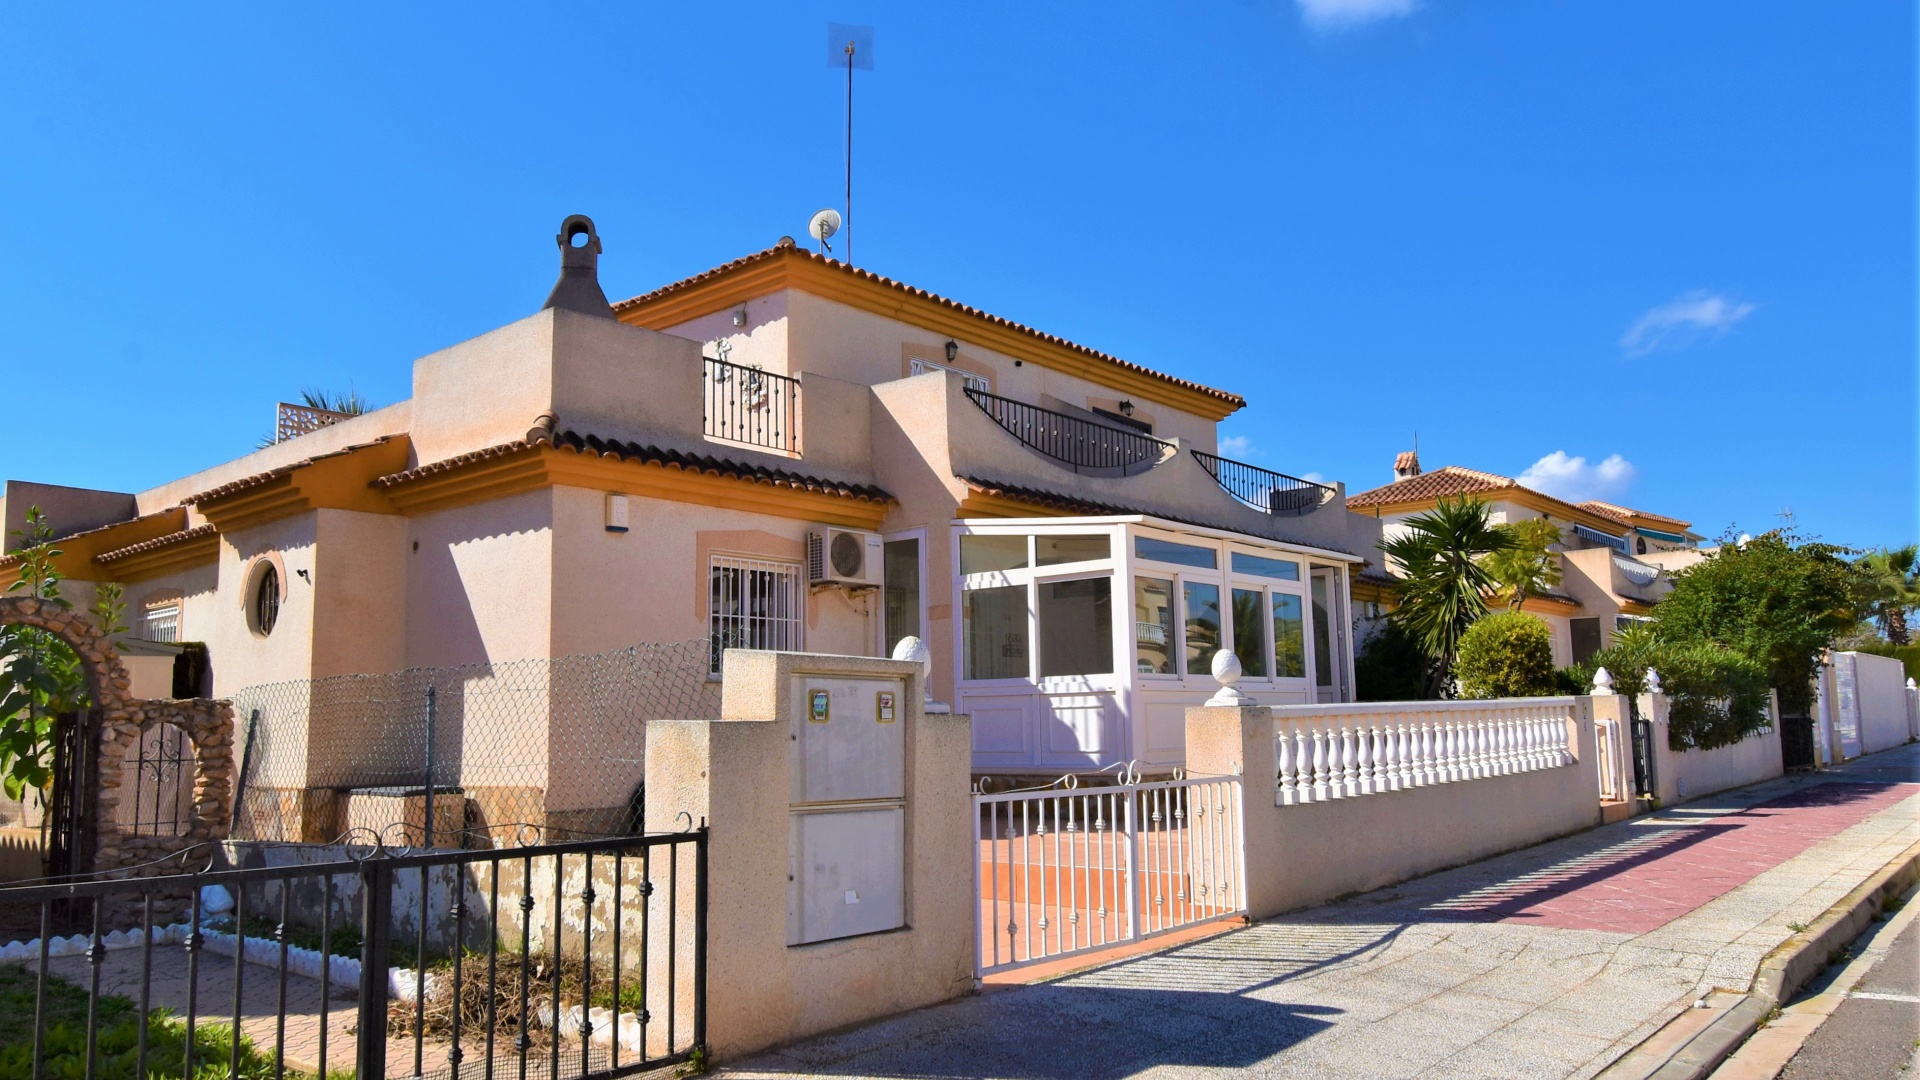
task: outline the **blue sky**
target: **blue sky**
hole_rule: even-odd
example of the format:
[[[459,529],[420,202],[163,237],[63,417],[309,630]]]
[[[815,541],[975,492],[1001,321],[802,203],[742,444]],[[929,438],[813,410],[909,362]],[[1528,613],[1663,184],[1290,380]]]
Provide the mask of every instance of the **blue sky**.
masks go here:
[[[272,403],[305,387],[354,388],[381,404],[406,396],[411,359],[534,311],[554,278],[553,230],[566,212],[591,213],[603,233],[606,292],[622,298],[766,246],[842,196],[842,82],[823,59],[827,21],[875,24],[875,71],[858,73],[853,252],[861,265],[1130,359],[1245,394],[1252,405],[1223,426],[1240,456],[1270,468],[1376,486],[1417,433],[1426,465],[1463,464],[1693,520],[1701,533],[1769,528],[1788,507],[1802,529],[1859,546],[1916,540],[1915,45],[1910,3],[1226,0],[1210,4],[897,6],[873,4],[534,6],[7,7],[0,18],[0,368],[12,397],[0,475],[132,491],[244,453],[270,426]]]

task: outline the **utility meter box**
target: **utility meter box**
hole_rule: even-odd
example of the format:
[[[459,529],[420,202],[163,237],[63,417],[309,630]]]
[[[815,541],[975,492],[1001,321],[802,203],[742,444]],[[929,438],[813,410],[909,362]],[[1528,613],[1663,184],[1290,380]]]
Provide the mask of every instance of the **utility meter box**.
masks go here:
[[[799,945],[904,927],[905,738],[907,697],[904,679],[801,676],[795,677],[791,726],[789,944]]]

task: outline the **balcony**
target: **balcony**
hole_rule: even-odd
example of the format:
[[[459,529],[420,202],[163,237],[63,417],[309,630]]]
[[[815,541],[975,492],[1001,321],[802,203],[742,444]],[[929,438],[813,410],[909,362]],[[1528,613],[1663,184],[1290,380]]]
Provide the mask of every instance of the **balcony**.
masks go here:
[[[1190,450],[1194,457],[1225,491],[1244,504],[1261,512],[1279,516],[1308,514],[1336,495],[1334,488],[1197,450]]]
[[[997,424],[1029,448],[1077,474],[1100,476],[1131,476],[1143,471],[1160,462],[1173,444],[1139,432],[1104,425],[1086,419],[1020,402],[968,386],[963,392]]]
[[[800,457],[799,418],[799,379],[712,358],[704,358],[703,387],[704,409],[704,435],[713,440],[794,457]]]

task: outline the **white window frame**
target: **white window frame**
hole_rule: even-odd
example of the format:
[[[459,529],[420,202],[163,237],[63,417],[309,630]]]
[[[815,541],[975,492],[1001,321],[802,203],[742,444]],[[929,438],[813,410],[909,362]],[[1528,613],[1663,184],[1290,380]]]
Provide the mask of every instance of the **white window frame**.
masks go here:
[[[733,647],[779,651],[803,651],[808,599],[801,563],[763,556],[713,552],[709,556],[706,585],[709,635],[718,644],[734,629],[744,630],[740,642],[725,644],[713,649],[709,678],[719,678],[724,647]],[[762,614],[726,614],[716,609],[714,591],[715,572],[724,570],[752,574],[770,574],[779,585],[779,594],[772,605],[776,610]]]
[[[914,540],[918,541],[919,611],[920,638],[931,648],[929,613],[929,529],[923,526],[882,534],[882,553],[883,583],[881,595],[876,598],[876,615],[874,619],[874,641],[875,655],[882,658],[889,656],[886,646],[887,633],[884,587],[885,544],[899,541]]]
[[[963,377],[967,386],[986,393],[992,393],[991,382],[987,377],[949,365],[909,354],[909,377],[925,374],[935,370],[955,373]]]

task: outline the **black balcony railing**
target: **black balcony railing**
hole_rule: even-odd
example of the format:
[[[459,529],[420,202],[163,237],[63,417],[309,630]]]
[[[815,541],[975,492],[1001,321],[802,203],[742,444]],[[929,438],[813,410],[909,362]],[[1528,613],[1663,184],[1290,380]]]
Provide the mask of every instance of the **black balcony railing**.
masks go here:
[[[1316,508],[1333,495],[1333,488],[1193,449],[1192,454],[1222,488],[1237,499],[1255,509],[1275,515],[1304,514]]]
[[[1140,432],[1111,427],[1068,414],[1045,409],[968,387],[964,393],[1000,426],[1029,447],[1078,473],[1128,475],[1156,463],[1171,444]]]
[[[799,379],[706,357],[703,380],[705,434],[710,437],[790,455],[799,455]]]

